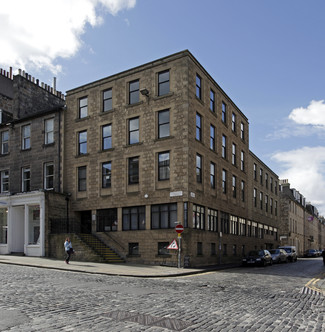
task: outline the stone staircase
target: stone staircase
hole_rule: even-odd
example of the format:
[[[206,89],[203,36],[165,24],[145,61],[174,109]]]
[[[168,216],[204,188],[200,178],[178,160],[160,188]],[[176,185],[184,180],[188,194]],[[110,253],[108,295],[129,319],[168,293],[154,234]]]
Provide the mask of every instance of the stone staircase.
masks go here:
[[[122,258],[102,241],[92,234],[78,234],[78,236],[81,240],[83,242],[101,257],[101,260],[106,263],[125,263],[125,260]]]

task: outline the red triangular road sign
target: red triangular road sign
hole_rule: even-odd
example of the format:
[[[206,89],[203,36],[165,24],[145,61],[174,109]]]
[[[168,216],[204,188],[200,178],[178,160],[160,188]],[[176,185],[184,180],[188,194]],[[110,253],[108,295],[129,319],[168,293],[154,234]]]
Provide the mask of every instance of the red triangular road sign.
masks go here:
[[[169,245],[167,248],[167,249],[171,249],[178,250],[178,247],[176,239],[174,239]]]

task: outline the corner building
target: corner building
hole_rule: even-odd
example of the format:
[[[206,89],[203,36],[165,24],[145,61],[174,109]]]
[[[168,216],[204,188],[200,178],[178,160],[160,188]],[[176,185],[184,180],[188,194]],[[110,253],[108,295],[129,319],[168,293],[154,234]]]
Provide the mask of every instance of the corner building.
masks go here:
[[[150,264],[163,264],[177,266],[179,251],[166,248],[177,236],[175,226],[181,223],[184,227],[181,242],[181,266],[199,266],[237,261],[250,249],[272,247],[277,245],[277,234],[269,235],[269,226],[274,228],[278,221],[276,217],[253,220],[268,236],[267,241],[252,230],[252,176],[249,146],[249,124],[247,118],[193,56],[187,50],[68,91],[66,97],[67,110],[64,125],[65,136],[63,161],[64,167],[63,189],[70,194],[71,219],[80,224],[81,232],[94,234],[120,254],[126,261]]]

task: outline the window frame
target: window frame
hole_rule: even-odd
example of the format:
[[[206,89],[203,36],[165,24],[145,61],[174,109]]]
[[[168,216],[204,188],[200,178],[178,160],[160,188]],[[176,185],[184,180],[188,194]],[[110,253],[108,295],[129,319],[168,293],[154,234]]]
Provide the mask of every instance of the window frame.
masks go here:
[[[9,170],[2,170],[1,173],[1,179],[0,177],[1,185],[1,193],[5,193],[9,192]]]
[[[129,145],[138,144],[140,141],[140,117],[134,117],[129,119],[128,120],[128,143]],[[133,127],[133,122],[136,123],[137,123],[134,128],[136,129],[131,128]]]
[[[78,118],[81,119],[88,117],[88,96],[84,96],[84,97],[79,98],[78,103]],[[85,100],[86,102],[83,106],[82,101],[84,101]]]
[[[1,132],[1,154],[4,155],[9,153],[9,130],[6,130]],[[7,137],[4,136],[7,134]]]
[[[196,114],[196,135],[195,133],[196,140],[200,141],[201,143],[202,139],[202,117],[197,111]]]
[[[78,132],[78,155],[86,155],[88,150],[88,142],[87,144],[88,137],[87,130],[83,130]],[[85,137],[82,136],[85,134]]]
[[[197,152],[196,157],[196,182],[198,183],[202,183],[202,173],[203,157],[199,154]]]
[[[31,170],[30,166],[27,166],[22,168],[22,192],[27,192],[31,191]]]
[[[211,151],[215,151],[215,145],[216,147],[215,139],[216,135],[215,132],[216,134],[216,129],[214,125],[210,124],[210,149]]]
[[[108,112],[113,110],[113,93],[112,88],[105,89],[102,93],[103,109],[101,110],[104,112]],[[105,97],[105,94],[110,92],[110,97],[109,95],[106,99]],[[108,103],[108,107],[106,106]]]
[[[165,181],[170,179],[170,151],[164,151],[158,153],[158,181]],[[168,159],[160,160],[162,156],[167,155],[168,155]]]
[[[54,173],[55,175],[54,168],[54,163],[52,162],[46,162],[48,163],[44,163],[44,188],[45,190],[49,190],[54,189]],[[52,173],[49,172],[49,168],[51,167],[52,169]],[[48,184],[52,182],[52,186]]]
[[[221,155],[223,159],[227,159],[227,139],[226,135],[222,135],[222,151]]]
[[[222,101],[222,115],[221,119],[224,124],[228,123],[227,122],[227,107],[226,103]]]
[[[131,185],[139,184],[139,160],[140,160],[139,156],[134,156],[136,157],[132,157],[128,158],[128,184]]]
[[[166,95],[170,93],[170,70],[168,69],[169,70],[165,70],[158,73],[158,96],[161,96]],[[163,80],[162,76],[167,73],[168,73],[168,79]],[[168,88],[165,90],[168,92],[164,92],[165,86],[167,86],[168,84]]]
[[[44,144],[46,145],[53,144],[54,142],[54,118],[49,118],[51,119],[45,119],[44,122]],[[48,124],[51,124],[50,128],[48,128]]]
[[[200,75],[196,74],[196,97],[201,100],[202,100],[202,77],[201,79]]]
[[[133,206],[129,207],[123,207],[122,210],[122,231],[144,230],[146,229],[146,213],[145,215],[146,210],[145,206]]]
[[[22,150],[27,150],[31,148],[31,125],[29,124],[25,125],[23,125],[21,131],[22,129]],[[27,131],[28,128],[28,133]]]
[[[83,192],[87,191],[87,166],[80,166],[78,167],[77,168],[77,182],[78,180],[77,186],[78,192]]]
[[[151,205],[151,226],[150,224],[151,229],[174,229],[177,223],[177,203],[167,203],[165,204],[157,204]],[[164,220],[163,216],[167,217],[162,225],[162,223]]]
[[[136,104],[140,102],[140,80],[138,79],[134,80],[129,82],[129,105],[133,105]],[[138,84],[137,85],[134,89],[133,86],[134,84]]]
[[[214,112],[215,114],[215,93],[211,88],[210,90],[210,111]]]
[[[106,161],[101,163],[101,177],[102,179],[101,184],[101,188],[105,189],[110,188],[111,188],[112,184],[111,183],[112,163],[111,161]],[[108,165],[107,166],[107,167],[104,166]]]
[[[210,187],[213,189],[217,188],[216,187],[216,183],[215,179],[217,178],[215,178],[216,164],[214,162],[210,162]]]
[[[107,150],[112,149],[112,124],[107,124],[102,126],[102,151],[106,151]],[[105,132],[106,129],[110,132],[106,134]],[[108,147],[105,146],[108,145]]]
[[[222,193],[225,194],[227,193],[227,170],[223,169],[222,170]]]
[[[158,139],[167,138],[165,137],[170,137],[170,111],[169,109],[165,109],[165,110],[158,111]],[[168,128],[168,135],[162,135],[163,130],[164,128]],[[165,114],[168,113],[168,122],[165,122],[167,121],[162,118],[164,118],[164,114]]]

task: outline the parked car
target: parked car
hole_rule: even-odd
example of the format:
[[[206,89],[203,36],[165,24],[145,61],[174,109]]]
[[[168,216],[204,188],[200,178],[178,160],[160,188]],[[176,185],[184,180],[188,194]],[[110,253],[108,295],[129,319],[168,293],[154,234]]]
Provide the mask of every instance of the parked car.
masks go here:
[[[287,252],[283,249],[272,249],[268,251],[270,252],[272,257],[273,263],[283,263],[281,262],[287,263],[288,261],[288,256]]]
[[[288,256],[288,260],[291,262],[296,262],[298,258],[297,253],[296,247],[294,246],[281,246],[277,248],[279,249],[283,249],[287,252]]]
[[[319,255],[319,251],[314,249],[309,249],[305,251],[304,256],[305,257],[318,257]]]
[[[250,251],[247,256],[243,258],[242,263],[243,266],[254,265],[266,266],[267,264],[272,265],[273,261],[272,262],[272,257],[269,251],[267,250],[261,250],[263,249],[259,250]]]

